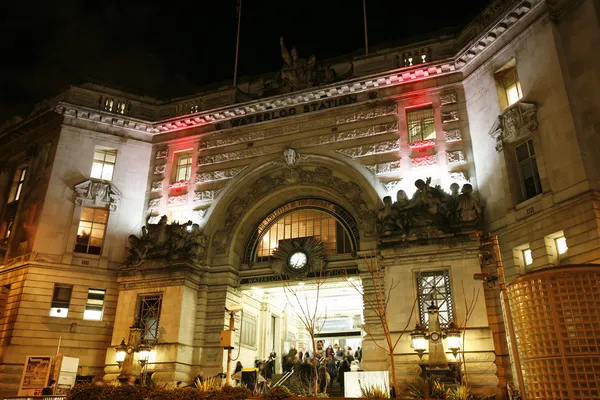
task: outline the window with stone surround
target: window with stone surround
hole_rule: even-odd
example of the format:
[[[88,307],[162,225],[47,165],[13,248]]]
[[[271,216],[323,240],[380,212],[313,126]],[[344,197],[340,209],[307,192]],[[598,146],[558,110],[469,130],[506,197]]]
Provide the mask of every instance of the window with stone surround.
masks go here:
[[[101,100],[102,109],[106,111],[117,113],[122,115],[126,114],[127,110],[127,101],[123,100],[106,97],[102,97]]]
[[[11,202],[18,201],[21,197],[24,184],[27,175],[28,167],[26,166],[22,166],[17,169],[11,189],[9,196],[8,203],[13,203]]]
[[[241,339],[240,337],[241,344],[250,347],[255,348],[257,340],[257,317],[246,313],[244,313],[242,318],[241,335]]]
[[[497,83],[499,100],[502,110],[518,102],[523,96],[516,65],[516,61],[512,59],[495,73],[495,78]]]
[[[94,153],[94,159],[90,176],[93,178],[100,179],[107,181],[111,181],[112,179],[116,162],[117,150],[103,150],[97,148]]]
[[[435,140],[436,136],[433,107],[429,106],[406,110],[407,126],[409,138],[409,143],[413,143],[428,140]]]
[[[439,271],[423,271],[416,274],[418,294],[419,311],[420,315],[420,321],[428,327],[429,319],[427,308],[432,304],[438,307],[440,323],[442,327],[447,326],[448,322],[453,319],[453,304],[449,274],[449,270],[443,270]]]
[[[142,331],[141,338],[144,343],[157,343],[159,336],[159,329],[160,317],[162,306],[162,294],[152,294],[150,295],[144,295],[139,297],[139,302],[137,316]]]
[[[515,147],[516,157],[521,188],[522,196],[524,200],[534,197],[542,192],[540,180],[533,143],[534,142],[530,139],[525,142]]]
[[[103,316],[104,301],[106,290],[100,289],[93,289],[89,288],[88,291],[88,295],[85,309],[83,319],[86,320],[90,320],[101,321]]]
[[[102,247],[105,234],[109,211],[103,208],[95,208],[83,207],[79,224],[74,252],[79,253],[84,253],[97,255],[101,254]]]
[[[51,305],[49,316],[53,317],[66,318],[68,315],[73,286],[69,285],[61,284],[57,283],[54,287],[53,295]]]
[[[173,182],[186,181],[190,180],[192,165],[192,152],[183,152],[175,154],[174,167]]]

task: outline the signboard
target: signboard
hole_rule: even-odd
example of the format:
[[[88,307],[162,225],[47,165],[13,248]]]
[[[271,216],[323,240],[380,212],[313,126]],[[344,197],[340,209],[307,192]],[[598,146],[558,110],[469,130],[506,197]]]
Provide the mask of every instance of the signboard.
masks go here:
[[[19,396],[40,396],[44,387],[47,385],[52,365],[53,356],[27,356],[24,369],[21,380],[18,393]]]
[[[55,395],[64,395],[68,394],[69,390],[74,387],[76,381],[79,359],[70,357],[62,357],[62,361],[59,369],[58,376],[54,392]]]
[[[355,372],[345,372],[344,377],[344,394],[346,398],[363,398],[361,388],[367,389],[370,388],[377,388],[389,393],[390,388],[389,383],[389,371],[359,371]]]
[[[248,284],[267,283],[272,282],[285,281],[290,279],[290,277],[284,274],[280,275],[273,275],[253,277],[243,278],[240,280],[240,284]],[[348,269],[335,269],[329,270],[325,269],[323,272],[323,276],[328,278],[331,277],[343,277],[347,275],[358,275],[359,273],[358,268],[350,268]],[[314,278],[318,276],[320,272],[318,271],[314,271],[307,274],[307,278]]]
[[[348,331],[352,330],[352,321],[350,317],[344,318],[327,318],[324,322],[320,332],[331,332],[344,331]]]

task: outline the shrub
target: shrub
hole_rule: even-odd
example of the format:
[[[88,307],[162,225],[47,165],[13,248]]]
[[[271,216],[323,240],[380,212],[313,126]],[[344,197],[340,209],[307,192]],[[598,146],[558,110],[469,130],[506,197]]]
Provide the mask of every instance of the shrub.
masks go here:
[[[283,400],[287,399],[292,396],[292,395],[288,388],[287,388],[283,386],[279,386],[272,388],[268,391],[263,396],[265,400]]]
[[[404,398],[407,399],[445,399],[446,394],[445,392],[444,385],[437,379],[429,376],[425,378],[419,377],[412,382],[407,384],[406,388],[407,392]]]
[[[250,393],[246,388],[225,386],[221,388],[212,388],[206,391],[192,388],[170,389],[164,387],[160,388],[151,388],[139,386],[116,386],[110,385],[102,387],[91,384],[76,385],[68,395],[67,400],[88,400],[92,399],[97,400],[245,400],[249,397]]]
[[[387,398],[389,397],[389,393],[387,389],[382,386],[378,385],[371,385],[365,387],[361,385],[360,390],[361,388],[361,398],[377,398],[375,399]]]

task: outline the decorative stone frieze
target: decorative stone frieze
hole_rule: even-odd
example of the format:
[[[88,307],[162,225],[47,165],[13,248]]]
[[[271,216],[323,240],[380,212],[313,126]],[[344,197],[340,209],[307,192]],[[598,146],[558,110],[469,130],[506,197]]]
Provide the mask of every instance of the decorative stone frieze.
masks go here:
[[[463,139],[462,136],[462,132],[458,129],[452,129],[450,130],[444,130],[444,135],[445,141],[449,143],[452,142],[460,141]]]
[[[151,191],[157,191],[162,190],[163,186],[163,179],[158,179],[160,180],[156,180],[152,181],[151,186]]]
[[[452,165],[464,163],[466,162],[466,159],[463,151],[461,150],[456,150],[454,151],[448,151],[447,154],[447,161],[448,165]]]
[[[164,175],[166,168],[166,164],[160,164],[154,166],[153,173],[155,175]]]
[[[400,144],[399,140],[390,140],[371,144],[367,144],[359,146],[336,150],[340,153],[352,158],[358,158],[373,155],[386,153],[396,151],[400,149]]]
[[[411,166],[414,167],[426,167],[433,166],[437,165],[437,159],[435,155],[426,155],[419,157],[411,158]]]
[[[449,93],[445,93],[440,95],[440,103],[442,106],[457,103],[457,95],[454,91]]]
[[[220,190],[203,190],[201,191],[195,191],[194,193],[193,202],[196,203],[202,203],[211,202],[215,200]]]
[[[442,123],[447,123],[454,122],[459,120],[459,115],[457,110],[453,110],[453,111],[442,112]]]
[[[198,158],[198,165],[204,165],[213,164],[248,158],[257,157],[280,152],[282,149],[282,145],[270,145],[259,147],[224,153],[212,155],[200,156]]]
[[[242,167],[237,167],[219,170],[204,172],[196,172],[195,184],[200,184],[217,181],[231,179],[248,167],[244,166]]]
[[[400,170],[401,164],[400,160],[396,160],[398,161],[393,161],[375,164],[365,166],[376,176],[383,175],[397,172]]]
[[[388,193],[393,193],[397,187],[401,182],[401,180],[393,180],[395,181],[383,182],[382,183]]]
[[[535,104],[522,102],[519,102],[509,107],[501,113],[488,134],[496,140],[495,148],[500,153],[503,149],[503,144],[512,142],[530,136],[532,132],[537,131],[537,108]]]
[[[179,188],[186,187],[189,185],[189,180],[181,180],[179,181],[170,183],[169,186],[170,189],[175,189]]]
[[[297,142],[299,147],[306,147],[333,143],[357,139],[396,132],[398,131],[398,121],[376,125],[367,127],[363,127],[351,130],[333,133],[305,139],[301,140]]]
[[[459,182],[469,182],[468,176],[466,171],[452,171],[454,172],[449,172],[449,177],[450,175],[451,180]]]
[[[148,204],[148,210],[155,210],[160,208],[162,198],[160,197],[156,198],[149,199]]]
[[[393,115],[397,114],[397,108],[396,104],[378,107],[371,109],[358,111],[353,113],[346,114],[336,117],[336,124],[341,124],[354,122],[376,118],[385,116],[389,115]]]
[[[115,211],[122,196],[121,192],[116,187],[110,183],[98,180],[91,179],[75,185],[75,203],[84,206],[107,207],[112,211]]]
[[[416,141],[409,143],[409,148],[412,149],[422,148],[435,146],[437,140],[433,139],[427,139],[425,140]]]
[[[155,159],[166,159],[168,156],[168,148],[163,148],[165,149],[160,149],[156,151],[156,154]]]
[[[187,203],[187,192],[186,194],[171,196],[168,197],[168,206],[176,206],[183,205]]]
[[[241,143],[250,142],[283,135],[300,132],[300,128],[299,124],[291,124],[293,125],[288,125],[254,131],[239,135],[205,140],[199,142],[199,150],[228,146]]]

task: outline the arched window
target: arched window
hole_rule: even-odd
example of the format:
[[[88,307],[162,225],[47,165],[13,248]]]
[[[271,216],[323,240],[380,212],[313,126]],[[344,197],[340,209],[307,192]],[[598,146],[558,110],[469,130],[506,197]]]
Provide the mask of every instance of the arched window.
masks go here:
[[[317,199],[306,199],[292,202],[280,207],[268,215],[257,227],[248,245],[245,258],[247,262],[260,262],[269,260],[273,252],[279,245],[280,240],[292,239],[313,236],[322,241],[327,255],[349,253],[357,250],[358,236],[355,221],[347,212],[337,205]]]

